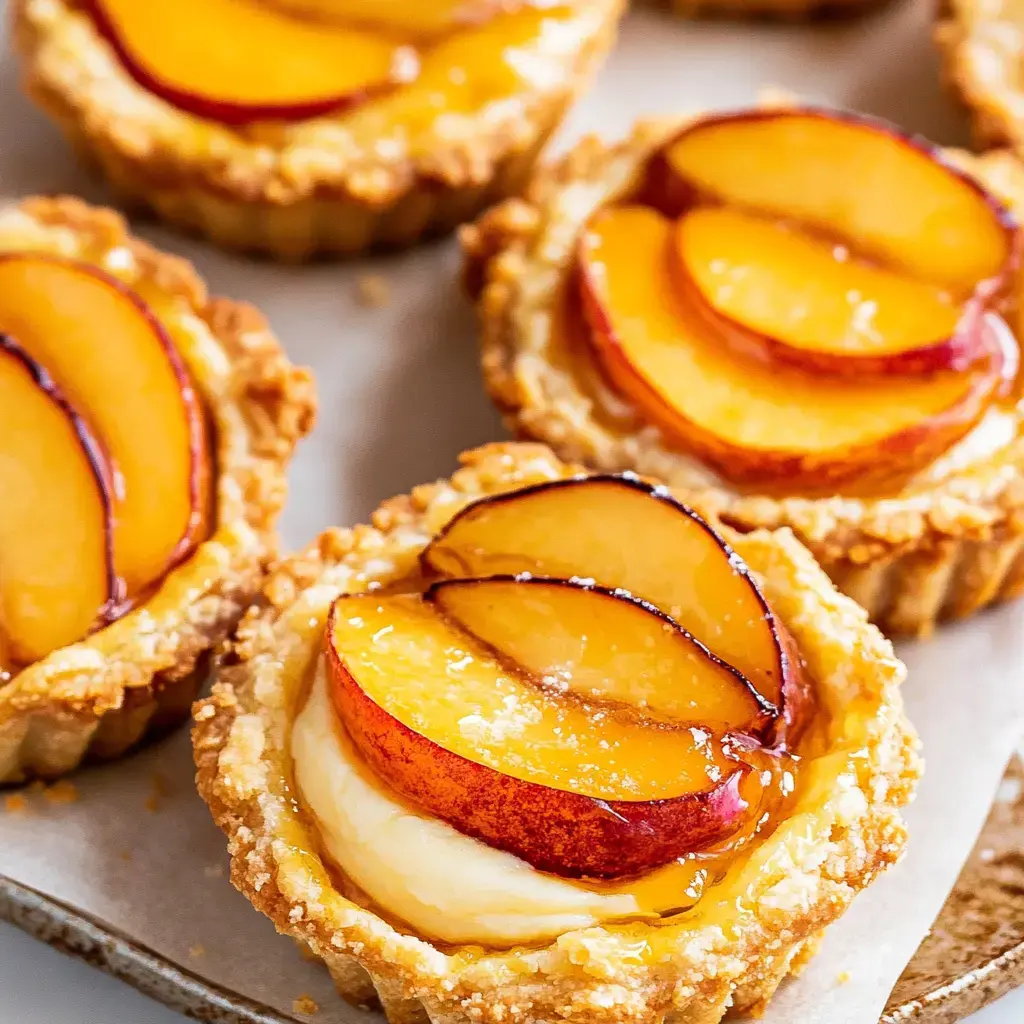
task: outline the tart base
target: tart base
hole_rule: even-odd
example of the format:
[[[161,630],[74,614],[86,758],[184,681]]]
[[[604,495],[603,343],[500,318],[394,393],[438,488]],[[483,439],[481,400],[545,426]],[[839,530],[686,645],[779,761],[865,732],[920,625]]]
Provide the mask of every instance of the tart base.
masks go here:
[[[114,759],[151,734],[180,723],[203,680],[209,653],[226,638],[256,593],[277,545],[274,525],[285,496],[287,464],[295,444],[312,426],[316,406],[310,373],[289,364],[262,315],[248,305],[211,297],[189,264],[131,237],[121,216],[70,198],[37,198],[0,210],[0,248],[40,247],[64,256],[109,261],[137,287],[154,289],[191,328],[177,332],[178,349],[204,399],[215,442],[214,529],[185,562],[170,571],[142,604],[79,642],[56,651],[0,683],[0,785],[67,774],[88,759]]]
[[[55,121],[81,158],[104,175],[127,207],[150,212],[170,223],[226,247],[290,262],[407,247],[427,238],[448,233],[495,202],[521,191],[544,145],[575,100],[584,91],[614,41],[625,0],[593,0],[601,16],[598,28],[582,43],[566,85],[547,95],[528,97],[519,118],[491,123],[481,115],[478,137],[436,133],[436,152],[421,160],[406,156],[403,166],[365,167],[365,156],[348,170],[345,143],[327,142],[315,160],[330,175],[320,182],[307,154],[297,159],[265,147],[221,141],[221,148],[236,145],[239,152],[180,157],[167,137],[195,122],[200,130],[207,124],[168,107],[148,115],[146,105],[156,102],[120,70],[69,59],[66,48],[99,48],[101,42],[75,22],[79,15],[62,1],[56,8],[45,0],[17,0],[13,5],[16,46],[23,59],[25,90]],[[167,120],[182,122],[169,131]]]
[[[767,599],[793,632],[824,694],[837,686],[843,706],[858,696],[874,711],[852,726],[865,755],[849,802],[809,794],[802,806],[810,816],[820,804],[824,823],[811,840],[793,821],[795,846],[786,841],[788,821],[753,855],[757,863],[734,882],[752,894],[740,909],[727,891],[687,925],[642,926],[643,948],[656,947],[649,957],[638,957],[635,927],[594,927],[567,933],[543,946],[502,951],[435,945],[346,898],[352,890],[346,876],[316,855],[315,825],[296,803],[289,775],[288,724],[298,700],[294,686],[274,667],[306,650],[288,623],[310,621],[306,592],[317,600],[405,574],[431,536],[467,502],[492,493],[579,473],[539,445],[495,444],[464,454],[464,467],[452,477],[382,504],[369,526],[327,531],[310,548],[280,563],[263,588],[264,601],[245,616],[211,697],[195,705],[193,737],[199,790],[229,841],[232,881],[276,926],[325,961],[342,996],[358,1005],[382,1005],[391,1024],[555,1024],[717,1024],[729,1010],[756,1010],[813,951],[823,929],[843,912],[857,892],[900,856],[905,836],[897,808],[908,800],[920,772],[914,733],[903,717],[899,687],[904,671],[886,641],[851,601],[837,593],[806,550],[786,531],[735,536],[737,547],[765,585]],[[725,913],[733,937],[727,940],[718,913]]]
[[[523,198],[506,201],[463,230],[464,278],[479,315],[482,368],[487,389],[514,437],[549,443],[561,457],[605,471],[631,470],[663,479],[685,501],[739,532],[790,527],[839,587],[867,609],[872,620],[888,633],[921,636],[931,633],[940,620],[966,617],[989,604],[1024,593],[1024,435],[1018,435],[1006,448],[935,483],[896,496],[867,499],[848,497],[806,498],[744,494],[727,488],[696,460],[666,444],[655,428],[636,423],[621,427],[601,417],[603,399],[589,388],[596,369],[585,378],[552,352],[551,312],[571,257],[569,247],[590,210],[628,190],[641,163],[686,123],[679,119],[639,124],[631,139],[611,149],[594,138],[586,139],[561,162],[538,171]],[[945,154],[1018,210],[1024,209],[1024,166],[1006,152],[977,157],[951,150]]]

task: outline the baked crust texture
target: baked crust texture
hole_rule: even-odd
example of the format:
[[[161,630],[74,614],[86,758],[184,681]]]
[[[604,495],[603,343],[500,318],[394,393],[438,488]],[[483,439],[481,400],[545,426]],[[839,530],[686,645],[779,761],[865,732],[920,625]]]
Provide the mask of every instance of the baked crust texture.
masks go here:
[[[979,149],[1009,147],[1020,153],[1024,148],[1024,97],[1019,68],[1021,51],[1024,46],[1024,19],[1008,0],[985,3],[980,0],[942,0],[938,5],[934,39],[943,61],[943,75],[948,87],[969,113],[974,141]]]
[[[56,254],[109,262],[129,284],[159,292],[189,330],[173,333],[204,402],[215,440],[214,531],[185,562],[170,571],[146,602],[77,643],[58,650],[0,683],[0,784],[36,777],[52,778],[74,769],[85,759],[118,757],[148,734],[182,722],[204,676],[208,655],[229,633],[254,596],[278,544],[274,527],[286,493],[286,467],[296,442],[310,430],[315,416],[314,386],[309,371],[291,366],[261,314],[251,306],[211,296],[188,262],[160,252],[130,235],[121,216],[70,198],[34,198],[0,211],[0,248],[41,247]]]
[[[195,706],[194,738],[198,788],[229,840],[233,883],[284,933],[303,943],[326,962],[343,997],[360,1004],[381,1004],[392,1024],[512,1024],[667,1022],[675,1024],[717,1024],[728,1010],[757,1010],[783,979],[812,953],[822,930],[843,912],[855,894],[901,855],[905,836],[898,808],[910,798],[919,772],[915,734],[904,718],[899,687],[906,671],[885,639],[851,600],[839,594],[788,530],[735,536],[737,548],[763,582],[768,599],[794,634],[825,702],[840,709],[860,700],[871,712],[830,725],[835,744],[856,742],[865,755],[840,785],[813,787],[735,879],[736,889],[710,899],[705,918],[658,928],[645,925],[594,927],[562,935],[545,946],[507,950],[439,946],[393,925],[355,901],[349,880],[316,854],[315,824],[295,801],[288,759],[290,726],[301,700],[286,684],[280,666],[295,649],[288,614],[303,618],[303,594],[365,589],[373,580],[385,584],[406,572],[430,538],[465,504],[490,494],[579,473],[541,445],[501,443],[467,452],[454,476],[383,503],[370,525],[328,530],[307,549],[279,563],[265,583],[261,600],[244,617],[212,695]]]
[[[855,598],[887,633],[926,635],[944,618],[962,618],[989,604],[1024,593],[1024,437],[1018,436],[996,454],[890,497],[776,497],[731,491],[697,460],[668,446],[654,427],[607,415],[623,403],[602,386],[595,391],[596,370],[552,353],[552,312],[569,271],[575,238],[591,211],[627,191],[653,152],[687,124],[685,118],[641,122],[626,141],[611,148],[595,138],[584,139],[564,160],[537,171],[523,197],[501,203],[462,231],[465,282],[478,312],[482,367],[487,389],[516,437],[549,443],[561,457],[607,471],[632,470],[664,479],[706,514],[740,530],[790,528],[815,556],[841,590]],[[1024,167],[1005,150],[980,156],[948,150],[947,157],[976,177],[1017,212],[1024,210]]]
[[[406,247],[424,237],[450,232],[496,201],[520,191],[546,141],[576,98],[583,92],[613,43],[626,0],[574,0],[588,12],[567,73],[560,81],[510,103],[489,103],[474,115],[435,119],[423,137],[361,140],[328,116],[279,127],[235,129],[180,111],[144,89],[127,73],[78,0],[13,0],[14,41],[23,61],[23,81],[28,94],[53,118],[85,160],[99,167],[128,205],[151,210],[165,220],[220,244],[294,262],[320,255],[352,255],[371,249]]]

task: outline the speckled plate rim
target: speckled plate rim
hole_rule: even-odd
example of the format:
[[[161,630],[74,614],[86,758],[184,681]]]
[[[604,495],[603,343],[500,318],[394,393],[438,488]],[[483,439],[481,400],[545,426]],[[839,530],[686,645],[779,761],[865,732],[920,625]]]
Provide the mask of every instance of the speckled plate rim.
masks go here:
[[[128,984],[149,997],[192,1018],[214,1024],[302,1024],[298,1020],[210,982],[121,933],[98,922],[74,908],[0,874],[0,919],[8,922],[60,952],[70,955]],[[1006,993],[1018,983],[1020,967],[1024,964],[1024,941],[1020,941],[990,960],[912,1000],[888,1010],[879,1024],[952,1024]]]

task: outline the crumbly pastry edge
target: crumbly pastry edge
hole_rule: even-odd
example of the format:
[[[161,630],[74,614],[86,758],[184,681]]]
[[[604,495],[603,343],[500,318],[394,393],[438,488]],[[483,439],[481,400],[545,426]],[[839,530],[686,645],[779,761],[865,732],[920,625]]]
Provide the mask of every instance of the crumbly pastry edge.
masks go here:
[[[181,724],[204,678],[209,653],[227,636],[256,593],[277,547],[275,523],[286,493],[285,470],[296,442],[310,430],[315,414],[315,394],[309,371],[291,366],[260,312],[246,304],[209,296],[202,281],[186,261],[161,252],[130,235],[122,218],[114,212],[63,197],[26,199],[16,208],[40,225],[84,239],[104,250],[127,249],[141,277],[178,299],[204,325],[226,360],[228,394],[214,400],[231,404],[230,422],[210,411],[215,424],[215,532],[165,578],[152,598],[108,627],[33,664],[0,686],[0,785],[35,777],[52,778],[75,769],[83,760],[119,757],[149,733]],[[107,650],[111,630],[117,630],[118,641]],[[158,614],[149,613],[153,601],[160,602]]]
[[[563,457],[607,471],[630,469],[666,480],[687,501],[738,530],[790,527],[844,592],[855,598],[885,631],[905,635],[927,635],[941,619],[965,617],[988,604],[1024,593],[1024,436],[989,460],[955,472],[932,488],[909,496],[883,499],[774,497],[738,494],[714,484],[694,460],[667,447],[653,427],[621,432],[595,421],[592,402],[574,374],[551,366],[543,352],[542,326],[524,324],[551,305],[566,268],[560,254],[569,230],[561,205],[574,188],[608,189],[601,201],[626,187],[646,158],[689,120],[675,118],[641,122],[626,141],[610,147],[595,138],[584,139],[564,160],[538,170],[523,197],[505,201],[462,230],[465,282],[477,308],[483,373],[487,389],[516,437],[547,442]],[[1024,209],[1024,168],[1011,153],[1000,151],[977,157],[956,150],[945,154],[1019,209]]]
[[[90,59],[90,50],[108,47],[63,0],[13,0],[14,43],[22,58],[24,87],[30,96],[50,115],[86,162],[99,167],[126,204],[149,210],[169,222],[225,247],[259,253],[290,262],[318,256],[351,256],[371,250],[407,247],[423,238],[449,233],[500,199],[520,192],[545,144],[577,97],[584,91],[614,41],[626,0],[589,0],[604,9],[600,29],[582,43],[573,73],[563,88],[530,97],[519,116],[479,117],[471,130],[450,138],[440,128],[425,156],[375,165],[361,153],[351,159],[342,150],[332,151],[327,140],[320,154],[284,155],[268,147],[223,144],[198,158],[183,160],[163,126],[165,119],[196,120],[149,96],[118,64]],[[159,107],[159,117],[137,101],[140,95]]]
[[[411,548],[419,550],[434,529],[469,501],[538,480],[563,478],[581,471],[558,460],[546,446],[498,442],[466,453],[454,476],[385,502],[372,517],[372,526],[328,530],[307,549],[277,564],[264,587],[262,599],[245,617],[211,696],[195,706],[193,737],[199,790],[229,840],[232,882],[278,927],[324,959],[343,997],[357,1004],[382,1004],[391,1024],[548,1024],[552,1022],[716,1024],[728,1010],[757,1010],[814,951],[823,929],[843,912],[855,894],[901,854],[905,835],[898,808],[910,798],[920,771],[914,732],[903,715],[899,686],[905,672],[888,643],[853,602],[837,593],[806,550],[786,531],[736,536],[739,551],[759,570],[773,606],[794,632],[809,661],[828,680],[879,701],[865,748],[857,812],[834,822],[783,880],[769,878],[729,940],[716,922],[680,934],[657,962],[637,962],[635,943],[600,927],[565,934],[544,948],[514,954],[514,971],[503,953],[485,954],[466,965],[422,938],[400,932],[369,910],[343,900],[342,920],[328,910],[322,888],[288,854],[292,840],[282,835],[294,796],[286,783],[275,782],[275,763],[287,749],[291,712],[272,666],[282,637],[274,630],[296,598],[340,567],[385,580],[373,567]]]
[[[1020,42],[1024,26],[1007,24],[1008,19],[999,17],[995,8],[988,9],[978,0],[939,0],[933,38],[942,59],[942,74],[946,86],[969,114],[974,144],[981,150],[1007,146],[1020,153],[1024,150],[1024,90],[1017,84]]]

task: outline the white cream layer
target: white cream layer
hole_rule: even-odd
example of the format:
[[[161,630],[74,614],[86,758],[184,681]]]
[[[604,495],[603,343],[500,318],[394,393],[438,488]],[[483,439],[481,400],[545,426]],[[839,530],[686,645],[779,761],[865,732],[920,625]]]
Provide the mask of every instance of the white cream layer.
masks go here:
[[[506,945],[552,938],[565,932],[638,913],[638,903],[631,895],[599,895],[539,871],[518,858],[464,835],[440,820],[422,816],[399,801],[362,761],[338,721],[330,700],[324,664],[321,657],[308,701],[294,723],[291,742],[295,779],[306,805],[317,818],[323,843],[332,860],[375,901],[425,935],[445,941]]]

